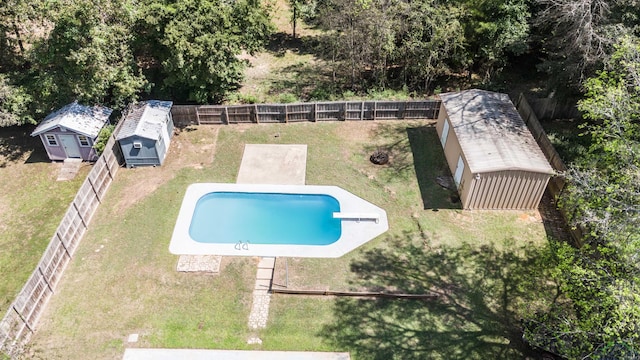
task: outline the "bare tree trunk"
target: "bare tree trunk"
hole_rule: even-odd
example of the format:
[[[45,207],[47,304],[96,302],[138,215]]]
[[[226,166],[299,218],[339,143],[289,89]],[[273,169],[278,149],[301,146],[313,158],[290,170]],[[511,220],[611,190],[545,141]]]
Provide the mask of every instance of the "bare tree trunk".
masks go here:
[[[292,35],[294,40],[296,38],[296,34],[297,16],[298,16],[297,11],[297,7],[294,3],[293,9],[293,13],[292,20],[293,30]]]
[[[23,42],[21,37],[20,32],[15,21],[16,20],[12,20],[12,24],[13,30],[17,40],[21,55],[24,54],[24,47]]]

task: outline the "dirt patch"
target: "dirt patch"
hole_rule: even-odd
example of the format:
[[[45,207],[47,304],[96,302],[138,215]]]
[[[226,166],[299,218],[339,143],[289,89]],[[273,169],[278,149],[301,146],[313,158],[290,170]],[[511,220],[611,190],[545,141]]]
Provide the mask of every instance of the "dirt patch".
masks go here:
[[[127,177],[127,196],[123,196],[115,207],[116,211],[123,211],[147,197],[164,184],[174,178],[178,171],[184,168],[202,169],[213,162],[219,129],[219,126],[200,126],[196,127],[190,127],[178,130],[172,139],[165,163],[159,167],[141,167],[129,169],[121,169],[118,175]]]
[[[536,212],[522,213],[518,216],[519,220],[526,223],[535,223],[540,222],[543,220],[542,219],[539,212],[535,211]]]

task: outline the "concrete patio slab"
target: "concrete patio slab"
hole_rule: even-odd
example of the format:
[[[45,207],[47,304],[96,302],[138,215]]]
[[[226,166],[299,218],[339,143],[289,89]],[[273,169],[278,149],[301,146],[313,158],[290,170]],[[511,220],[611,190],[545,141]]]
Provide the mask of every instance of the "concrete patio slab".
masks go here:
[[[64,161],[58,175],[57,181],[65,181],[74,179],[77,174],[82,163],[82,159],[72,158],[68,158],[64,160]]]
[[[350,360],[350,353],[326,352],[267,351],[227,350],[210,350],[188,349],[152,349],[133,348],[125,350],[123,360],[180,360],[184,359],[197,360],[300,360]]]
[[[307,148],[306,144],[299,145],[265,144],[246,144],[236,183],[243,184],[268,184],[287,185],[291,184],[298,185],[305,184],[306,168]]]

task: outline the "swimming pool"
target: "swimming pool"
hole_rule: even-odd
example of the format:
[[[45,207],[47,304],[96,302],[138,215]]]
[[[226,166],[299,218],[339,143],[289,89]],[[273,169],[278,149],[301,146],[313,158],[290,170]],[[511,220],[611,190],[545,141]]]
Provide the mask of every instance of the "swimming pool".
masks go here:
[[[384,210],[338,187],[330,186],[199,183],[190,185],[187,189],[178,216],[170,244],[170,251],[175,254],[257,256],[321,257],[339,257],[372,239],[388,230],[387,216]]]
[[[324,245],[330,244],[338,240],[341,234],[341,220],[332,216],[333,212],[340,212],[339,201],[329,195],[317,194],[295,194],[240,192],[212,192],[201,197],[196,204],[188,233],[194,241],[202,243],[230,243],[235,244],[243,242],[254,244]]]

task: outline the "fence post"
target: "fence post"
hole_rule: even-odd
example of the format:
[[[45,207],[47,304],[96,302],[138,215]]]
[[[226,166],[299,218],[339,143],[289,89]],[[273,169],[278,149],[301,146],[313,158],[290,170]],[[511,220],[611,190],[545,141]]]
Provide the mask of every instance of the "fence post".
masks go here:
[[[365,101],[363,101],[362,100],[361,105],[360,120],[364,120],[365,106]]]
[[[253,119],[256,124],[259,124],[258,106],[256,103],[253,108]]]
[[[54,291],[43,272],[40,265],[37,266],[39,272],[42,277],[42,278],[47,286],[51,292],[52,293],[54,293]]]
[[[72,204],[78,215],[85,229],[87,228],[87,225],[82,215],[81,215],[76,203],[75,202],[75,198],[73,202],[72,200]]]
[[[285,123],[288,123],[288,105],[286,104],[284,105],[285,111],[285,119],[284,117]]]
[[[377,121],[377,101],[373,101],[373,120],[376,121]]]
[[[28,322],[23,316],[16,308],[15,305],[12,305],[12,308],[16,313],[20,319],[22,321],[29,331],[33,333],[33,329],[32,328],[29,324]],[[13,339],[16,340],[18,339]]]
[[[58,240],[65,250],[65,251],[69,257],[69,258],[73,258],[72,257],[66,245],[62,239],[62,238],[59,233],[59,232],[56,231],[55,235],[53,236],[57,236]]]
[[[315,102],[313,104],[313,111],[312,122],[317,122],[317,108],[318,104],[319,103]]]
[[[95,186],[93,182],[90,177],[89,175],[87,178],[87,179],[94,194],[95,194],[96,198],[97,199],[100,204],[101,202],[101,198],[98,192],[96,191]],[[106,168],[106,165],[105,166]]]
[[[104,161],[107,172],[110,178],[113,179],[114,177],[109,166],[109,163],[106,159],[109,153],[103,152],[102,156],[101,157],[103,160]],[[106,151],[109,151],[111,155],[112,156],[116,157],[115,154],[111,148],[108,148],[110,149]],[[115,143],[115,138],[113,138],[114,140],[114,147],[117,143],[116,141]]]
[[[194,108],[196,116],[197,125],[201,125],[200,121],[199,110],[198,106],[194,106]]]

